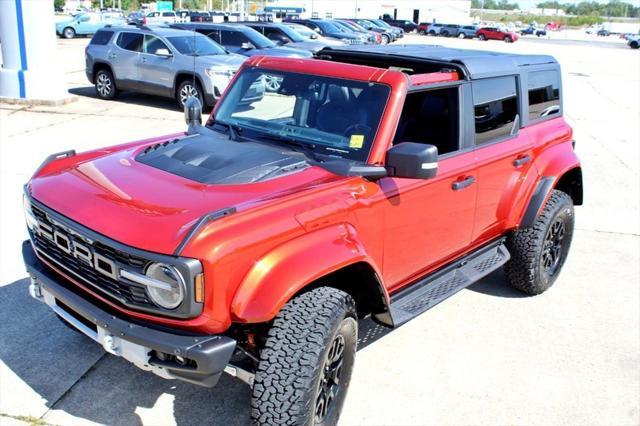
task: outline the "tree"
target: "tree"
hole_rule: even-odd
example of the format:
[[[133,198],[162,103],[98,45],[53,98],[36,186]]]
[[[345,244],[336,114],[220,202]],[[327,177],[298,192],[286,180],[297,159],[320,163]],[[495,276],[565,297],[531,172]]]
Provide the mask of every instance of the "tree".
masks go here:
[[[54,9],[56,10],[63,9],[65,5],[65,0],[54,0]]]

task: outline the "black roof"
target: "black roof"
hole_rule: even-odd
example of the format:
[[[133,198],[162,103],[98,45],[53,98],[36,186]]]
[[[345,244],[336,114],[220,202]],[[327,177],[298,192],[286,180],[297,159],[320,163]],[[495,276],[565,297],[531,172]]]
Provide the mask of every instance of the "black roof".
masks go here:
[[[370,53],[378,57],[390,56],[389,57],[427,61],[453,65],[463,70],[468,78],[473,79],[512,74],[520,72],[519,67],[530,65],[551,64],[558,64],[554,57],[547,55],[526,55],[478,50],[449,48],[437,45],[414,44],[416,45],[395,44],[391,45],[351,45],[332,47],[326,47],[317,54],[321,55],[325,53],[331,55],[332,52],[340,52],[342,56],[354,53],[360,55]]]

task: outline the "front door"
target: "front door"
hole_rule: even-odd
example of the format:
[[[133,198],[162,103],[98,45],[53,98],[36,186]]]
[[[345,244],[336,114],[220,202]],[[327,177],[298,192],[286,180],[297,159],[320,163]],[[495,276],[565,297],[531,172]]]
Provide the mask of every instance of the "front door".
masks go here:
[[[473,227],[478,179],[473,151],[461,148],[463,138],[460,133],[460,86],[408,93],[393,143],[414,142],[436,145],[439,155],[437,177],[426,180],[389,177],[379,180],[379,186],[384,198],[382,203],[384,214],[384,250],[383,273],[388,289],[392,291],[411,281],[416,277],[445,263],[468,248]]]
[[[152,35],[145,35],[143,49],[140,55],[139,76],[139,85],[140,91],[167,96],[172,96],[173,81],[175,74],[173,64],[174,56],[167,57],[158,53],[171,52],[168,46],[160,39]]]

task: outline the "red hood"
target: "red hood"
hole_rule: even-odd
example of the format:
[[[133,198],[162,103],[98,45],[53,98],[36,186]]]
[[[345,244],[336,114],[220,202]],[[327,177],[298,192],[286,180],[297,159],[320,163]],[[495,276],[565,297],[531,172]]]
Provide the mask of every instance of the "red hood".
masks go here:
[[[172,254],[195,222],[205,214],[221,209],[236,206],[242,211],[265,198],[282,197],[296,190],[338,178],[334,175],[318,167],[310,167],[297,173],[262,182],[236,185],[215,185],[196,182],[135,161],[136,154],[144,147],[138,145],[85,161],[79,161],[61,168],[49,167],[31,180],[31,193],[34,198],[59,213],[99,233],[124,244],[153,252]]]

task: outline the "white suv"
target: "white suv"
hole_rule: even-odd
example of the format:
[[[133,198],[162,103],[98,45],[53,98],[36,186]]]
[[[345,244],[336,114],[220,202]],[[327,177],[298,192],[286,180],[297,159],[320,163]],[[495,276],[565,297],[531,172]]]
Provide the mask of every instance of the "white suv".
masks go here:
[[[153,12],[149,12],[145,17],[144,24],[172,24],[177,22],[176,12],[172,11],[155,11]]]

